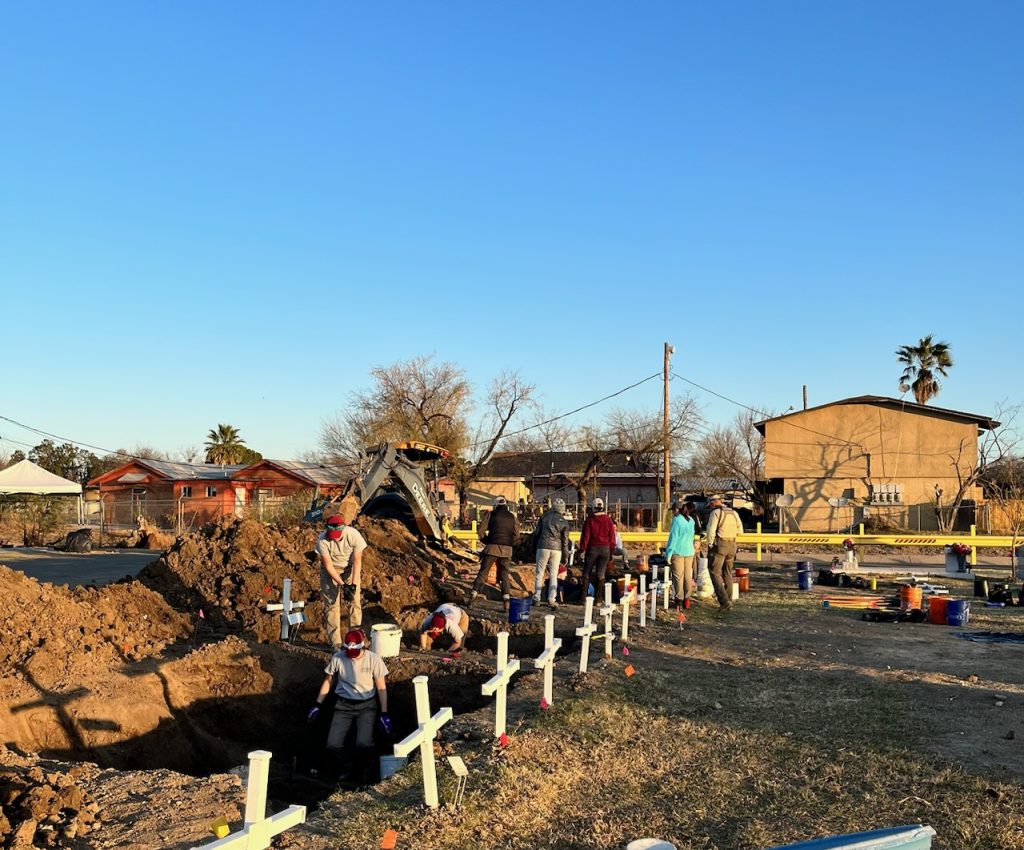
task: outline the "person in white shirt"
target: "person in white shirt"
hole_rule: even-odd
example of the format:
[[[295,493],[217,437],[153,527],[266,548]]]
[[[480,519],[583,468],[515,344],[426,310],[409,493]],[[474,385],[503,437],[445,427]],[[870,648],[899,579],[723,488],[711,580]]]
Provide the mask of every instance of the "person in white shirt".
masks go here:
[[[320,590],[324,608],[324,626],[328,642],[336,653],[341,648],[342,638],[340,604],[342,596],[349,605],[348,627],[353,628],[362,625],[361,588],[361,572],[362,554],[368,544],[357,530],[347,525],[341,515],[333,515],[326,520],[327,527],[317,540],[315,549],[320,565]]]
[[[420,648],[425,651],[431,649],[434,642],[446,632],[453,640],[449,652],[454,656],[458,656],[463,649],[469,624],[468,614],[458,606],[451,603],[444,603],[425,619],[420,628]]]

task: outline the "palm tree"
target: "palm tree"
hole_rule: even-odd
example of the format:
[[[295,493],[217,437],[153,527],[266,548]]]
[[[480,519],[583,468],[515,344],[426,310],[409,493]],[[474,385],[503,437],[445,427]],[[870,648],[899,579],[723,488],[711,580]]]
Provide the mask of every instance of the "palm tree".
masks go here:
[[[205,445],[207,463],[230,464],[241,462],[245,453],[246,447],[238,429],[227,424],[218,424],[216,428],[209,431]]]
[[[947,377],[949,368],[954,366],[948,342],[933,342],[932,334],[920,339],[917,345],[903,345],[896,351],[897,361],[905,366],[904,370],[900,378],[899,387],[901,392],[912,391],[918,404],[925,404],[939,393],[941,387],[936,375]]]

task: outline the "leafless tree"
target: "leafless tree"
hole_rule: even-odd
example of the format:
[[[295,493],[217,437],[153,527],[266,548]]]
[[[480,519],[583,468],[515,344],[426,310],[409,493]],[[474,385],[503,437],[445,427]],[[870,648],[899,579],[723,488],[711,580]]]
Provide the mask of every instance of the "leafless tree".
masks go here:
[[[454,455],[459,454],[467,444],[468,420],[472,411],[471,387],[462,369],[449,362],[437,362],[431,354],[371,369],[372,387],[352,393],[345,410],[322,422],[319,442],[324,454],[332,461],[352,461],[367,447],[381,442],[415,439],[445,448]]]
[[[1014,425],[1021,407],[1001,404],[990,421],[992,425],[990,429],[982,431],[978,443],[963,438],[948,456],[951,468],[957,483],[955,489],[944,502],[941,490],[936,492],[935,502],[936,514],[940,531],[947,533],[953,529],[956,518],[965,500],[969,498],[973,490],[982,483],[986,470],[997,467],[1010,456],[1020,440]]]
[[[490,383],[484,405],[485,413],[474,430],[474,438],[458,453],[453,452],[447,471],[454,482],[460,504],[460,521],[465,522],[467,517],[469,487],[480,477],[483,467],[491,458],[513,419],[523,410],[532,407],[535,387],[524,380],[518,372],[504,371]]]
[[[653,468],[660,469],[663,464],[665,441],[664,419],[661,411],[655,411],[615,408],[605,418],[606,443],[628,452],[631,463],[637,471]],[[688,394],[671,403],[668,436],[668,446],[672,457],[677,457],[693,442],[702,421],[699,403]]]
[[[714,427],[698,440],[692,460],[694,468],[704,475],[713,478],[731,478],[737,480],[744,489],[748,490],[763,511],[767,512],[767,505],[755,483],[764,477],[765,445],[764,437],[754,428],[754,423],[766,417],[748,410],[742,410],[737,413],[729,425]]]

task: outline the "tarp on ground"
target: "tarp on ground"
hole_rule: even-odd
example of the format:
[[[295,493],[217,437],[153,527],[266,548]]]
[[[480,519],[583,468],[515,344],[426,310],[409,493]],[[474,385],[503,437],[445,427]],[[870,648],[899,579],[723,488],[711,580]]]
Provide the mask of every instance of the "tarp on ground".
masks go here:
[[[0,471],[0,495],[29,494],[58,495],[81,495],[82,489],[81,484],[63,478],[48,471],[27,459],[18,462]]]

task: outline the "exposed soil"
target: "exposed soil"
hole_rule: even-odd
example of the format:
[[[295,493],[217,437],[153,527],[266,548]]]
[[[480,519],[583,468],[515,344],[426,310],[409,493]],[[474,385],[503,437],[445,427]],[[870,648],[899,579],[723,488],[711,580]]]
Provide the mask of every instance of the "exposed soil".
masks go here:
[[[267,526],[252,520],[226,519],[177,540],[165,555],[139,573],[138,580],[170,601],[179,610],[195,613],[202,609],[209,624],[218,629],[243,632],[265,642],[278,639],[279,619],[264,612],[266,603],[279,601],[285,577],[292,579],[292,600],[306,602],[307,621],[300,635],[309,642],[323,641],[322,606],[319,600],[319,571],[314,552],[318,531],[310,526],[292,527]],[[393,622],[408,630],[416,628],[426,609],[435,605],[443,593],[443,587],[465,564],[414,536],[400,521],[363,518],[356,525],[369,543],[362,561],[363,611],[367,622]]]
[[[188,848],[209,836],[208,823],[221,814],[234,824],[241,818],[244,790],[237,774],[252,749],[274,752],[270,792],[272,809],[299,802],[318,809],[305,826],[281,838],[277,846],[324,850],[339,846],[375,846],[381,824],[399,824],[411,847],[622,846],[639,815],[611,804],[604,816],[586,811],[605,788],[589,788],[590,773],[642,757],[686,813],[714,808],[710,795],[688,798],[690,791],[670,764],[661,765],[655,743],[695,737],[693,749],[703,754],[691,770],[741,783],[746,794],[769,793],[748,771],[770,775],[772,767],[743,762],[779,748],[783,772],[813,760],[880,759],[903,742],[913,753],[898,756],[916,772],[913,758],[970,766],[971,777],[957,779],[974,793],[978,781],[992,783],[992,793],[1015,808],[1024,778],[1024,646],[971,644],[929,624],[865,624],[851,611],[821,611],[822,595],[851,591],[819,588],[799,594],[792,571],[753,565],[753,591],[723,618],[708,604],[697,605],[684,623],[664,612],[642,632],[633,620],[629,658],[600,659],[601,640],[591,644],[592,673],[575,676],[582,609],[563,605],[554,621],[563,644],[556,672],[557,713],[540,709],[540,677],[526,661],[510,693],[508,751],[492,748],[493,700],[480,695],[480,684],[493,674],[497,632],[511,632],[510,653],[528,660],[541,652],[544,607],[530,621],[508,626],[496,594],[474,607],[466,654],[454,662],[442,650],[387,660],[392,718],[399,738],[415,726],[412,677],[430,675],[431,709],[451,705],[457,718],[441,731],[436,751],[465,756],[478,781],[469,813],[421,815],[415,768],[395,777],[370,794],[357,794],[309,775],[319,763],[331,707],[318,724],[306,724],[328,655],[308,645],[322,640],[312,528],[268,528],[252,521],[228,520],[182,538],[137,580],[78,591],[40,583],[0,566],[0,847]],[[439,599],[460,599],[475,565],[425,546],[395,520],[362,520],[366,622],[399,622],[411,649],[414,627]],[[716,811],[678,846],[710,848],[767,846],[796,833],[756,816],[754,832],[744,811]],[[278,619],[263,609],[278,598],[284,577],[292,578],[294,598],[308,600],[309,623],[297,644],[277,641]],[[976,626],[996,630],[1024,629],[1024,609],[976,610]],[[538,812],[572,823],[571,837],[549,842]],[[659,820],[646,801],[662,791],[633,789],[636,813],[644,813],[635,828]],[[519,596],[531,589],[532,566],[517,569],[512,585]],[[966,830],[955,811],[920,812]],[[604,724],[626,723],[610,748]],[[904,787],[898,774],[880,776],[879,786]],[[1024,845],[987,844],[965,832],[965,847]],[[942,806],[955,806],[955,796],[933,789]],[[649,723],[663,736],[652,740],[636,728]],[[786,801],[771,797],[776,817],[784,818]],[[622,676],[626,662],[642,671],[635,680]],[[758,744],[754,754],[742,752],[744,737]],[[951,583],[954,594],[970,595],[965,584]]]

